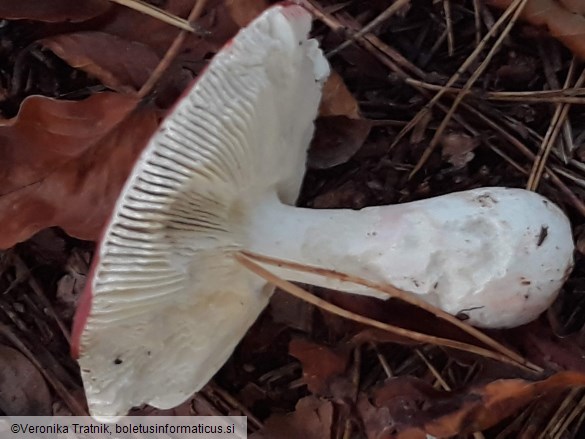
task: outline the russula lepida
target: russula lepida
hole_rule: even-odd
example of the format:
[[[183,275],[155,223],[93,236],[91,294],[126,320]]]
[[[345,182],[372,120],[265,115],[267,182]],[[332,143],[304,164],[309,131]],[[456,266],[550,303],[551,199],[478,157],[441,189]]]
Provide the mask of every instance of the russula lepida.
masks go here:
[[[93,271],[75,319],[73,351],[78,358],[91,414],[100,417],[125,415],[131,407],[146,403],[163,409],[178,405],[203,386],[223,364],[268,302],[274,287],[242,266],[233,255],[245,251],[353,274],[404,289],[453,314],[464,312],[473,324],[489,327],[508,327],[531,321],[549,306],[571,266],[573,246],[569,221],[555,205],[537,194],[519,189],[483,188],[401,205],[351,210],[317,210],[294,207],[305,170],[306,153],[313,131],[323,83],[330,69],[315,40],[307,39],[312,17],[298,5],[278,5],[267,10],[234,38],[214,59],[165,120],[137,162],[119,198],[94,259]],[[359,294],[376,294],[369,290],[288,269],[269,267],[285,279],[321,285]]]

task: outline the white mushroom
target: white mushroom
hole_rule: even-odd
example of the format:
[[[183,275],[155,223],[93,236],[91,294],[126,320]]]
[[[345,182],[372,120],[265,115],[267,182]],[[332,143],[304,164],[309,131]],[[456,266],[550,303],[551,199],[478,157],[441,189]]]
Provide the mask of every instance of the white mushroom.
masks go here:
[[[360,211],[303,209],[292,206],[298,196],[322,86],[330,70],[315,40],[308,39],[311,16],[297,5],[271,7],[242,31],[213,59],[208,68],[168,117],[142,154],[121,194],[95,257],[92,275],[75,320],[73,350],[79,361],[91,414],[98,417],[125,415],[130,408],[144,403],[167,409],[185,401],[217,372],[267,303],[274,288],[240,265],[233,255],[242,250],[359,275],[372,280],[387,282],[418,295],[452,313],[464,312],[474,324],[494,327],[519,325],[534,318],[550,304],[571,266],[573,244],[568,220],[556,206],[536,194],[521,190],[496,188],[480,189],[402,205],[368,208]],[[282,269],[276,271],[285,278],[362,294],[375,292]]]
[[[357,211],[343,209],[331,210],[304,209],[283,204],[273,193],[267,196],[250,215],[246,248],[252,253],[352,274],[370,280],[388,284],[418,295],[426,301],[454,315],[460,315],[476,326],[492,328],[514,327],[531,321],[549,307],[570,271],[573,260],[573,243],[569,221],[560,209],[542,196],[525,190],[493,187],[470,190],[399,205],[370,207]],[[275,274],[286,279],[353,293],[387,297],[366,288],[280,267],[266,266]]]

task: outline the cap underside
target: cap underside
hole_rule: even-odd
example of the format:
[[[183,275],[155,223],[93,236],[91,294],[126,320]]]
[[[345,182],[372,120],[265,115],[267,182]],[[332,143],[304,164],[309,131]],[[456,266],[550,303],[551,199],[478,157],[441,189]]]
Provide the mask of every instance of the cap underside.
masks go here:
[[[314,41],[307,38],[312,17],[300,6],[277,6],[268,10],[240,33],[212,61],[204,73],[164,122],[141,156],[119,199],[100,246],[90,288],[93,295],[90,313],[80,339],[79,360],[90,410],[93,416],[122,416],[133,406],[148,403],[161,408],[170,408],[180,403],[205,384],[222,365],[266,304],[272,289],[260,279],[242,269],[229,255],[246,241],[242,218],[257,198],[270,191],[276,191],[283,202],[292,203],[296,200],[305,168],[306,150],[311,138],[322,85],[328,74],[328,65]]]

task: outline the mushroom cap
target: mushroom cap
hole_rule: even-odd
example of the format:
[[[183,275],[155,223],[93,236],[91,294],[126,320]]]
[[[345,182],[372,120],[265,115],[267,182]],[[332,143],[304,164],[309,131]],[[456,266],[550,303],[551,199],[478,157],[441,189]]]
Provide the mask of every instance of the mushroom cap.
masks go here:
[[[222,49],[162,124],[138,160],[118,200],[94,260],[93,270],[74,322],[72,352],[78,359],[91,414],[96,417],[124,416],[131,407],[147,403],[163,409],[179,405],[208,382],[225,361],[267,303],[273,288],[240,266],[230,254],[240,249],[245,239],[242,221],[257,199],[272,191],[285,203],[295,203],[304,174],[307,148],[312,137],[322,86],[330,71],[316,41],[308,38],[312,16],[298,5],[286,5],[270,7]]]

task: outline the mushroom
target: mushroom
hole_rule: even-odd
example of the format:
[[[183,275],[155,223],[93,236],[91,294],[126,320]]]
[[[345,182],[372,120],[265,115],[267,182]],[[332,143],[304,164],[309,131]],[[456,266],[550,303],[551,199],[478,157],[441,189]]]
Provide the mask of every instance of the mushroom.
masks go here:
[[[241,265],[236,256],[242,251],[355,274],[395,285],[454,314],[464,313],[472,324],[490,327],[516,326],[535,318],[550,304],[571,267],[573,245],[569,221],[555,205],[535,193],[516,189],[492,188],[478,189],[396,206],[372,207],[356,211],[294,208],[305,170],[306,152],[312,136],[323,83],[330,69],[316,41],[308,38],[311,15],[300,6],[288,4],[270,7],[221,50],[163,123],[138,160],[118,200],[94,258],[92,272],[74,321],[72,350],[79,362],[90,411],[94,417],[122,416],[132,407],[145,403],[164,409],[179,405],[208,382],[225,361],[268,302],[274,287]],[[279,275],[291,280],[329,287],[352,293],[376,295],[375,291],[287,269],[271,267]]]

